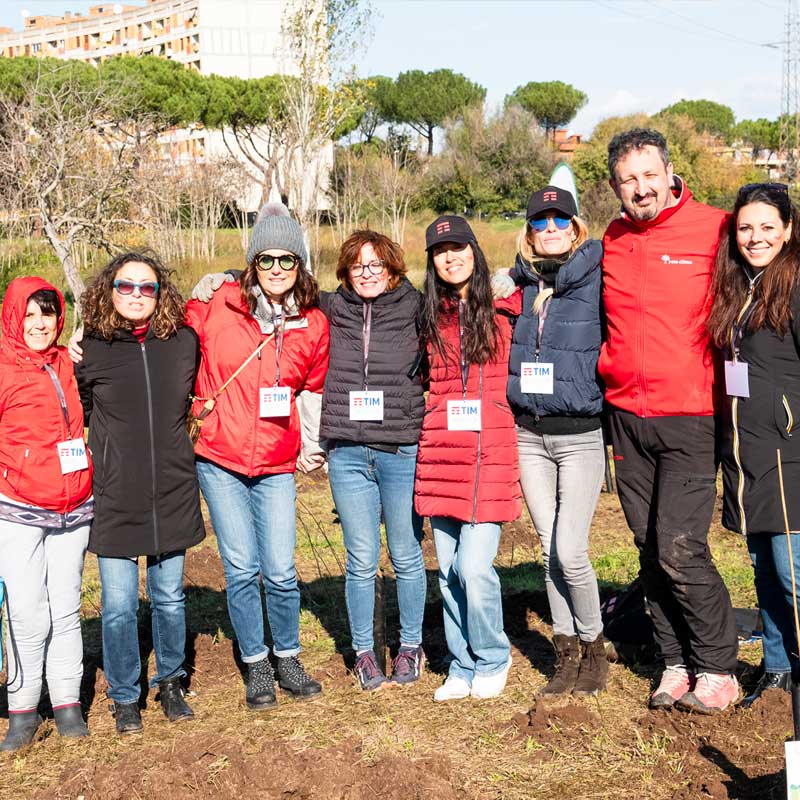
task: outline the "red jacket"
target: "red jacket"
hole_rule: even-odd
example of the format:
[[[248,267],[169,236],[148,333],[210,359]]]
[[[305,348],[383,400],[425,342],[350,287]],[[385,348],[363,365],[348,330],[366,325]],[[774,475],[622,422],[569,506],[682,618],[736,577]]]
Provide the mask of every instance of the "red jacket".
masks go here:
[[[12,500],[63,514],[70,512],[86,501],[92,493],[92,467],[63,475],[56,445],[60,442],[83,437],[84,429],[83,411],[71,362],[65,348],[54,345],[42,354],[29,349],[23,340],[23,324],[29,297],[41,289],[57,291],[62,311],[58,325],[58,335],[62,332],[65,306],[62,294],[40,277],[24,277],[13,280],[6,291],[2,308],[2,341],[0,345],[0,493]],[[59,379],[66,401],[69,426],[65,420],[54,383],[44,366],[52,367]]]
[[[481,399],[481,431],[447,430],[447,400],[462,400],[463,392],[459,350],[458,315],[455,311],[441,315],[441,333],[446,346],[446,362],[429,347],[431,366],[430,387],[419,445],[415,486],[415,508],[421,516],[446,516],[465,522],[504,522],[516,519],[521,513],[518,456],[515,421],[506,398],[511,327],[507,318],[498,313],[496,321],[501,337],[501,346],[496,359],[478,367],[470,365],[466,389],[466,399]],[[518,291],[508,299],[496,302],[496,308],[519,315],[522,294]]]
[[[606,387],[606,400],[615,407],[642,417],[677,415],[710,415],[714,413],[713,391],[714,370],[708,338],[704,326],[708,311],[707,297],[718,240],[727,220],[727,213],[692,200],[692,193],[680,182],[676,205],[663,210],[654,221],[639,223],[624,216],[610,223],[603,240],[603,300],[607,323],[607,337],[601,349],[598,368]]]
[[[315,307],[304,314],[305,327],[286,329],[281,357],[281,385],[290,387],[292,399],[290,417],[259,417],[259,388],[274,386],[276,371],[276,346],[274,336],[259,354],[228,387],[218,399],[215,408],[203,423],[201,436],[195,448],[196,454],[233,471],[248,476],[294,472],[301,445],[301,427],[295,399],[300,391],[322,392],[328,364],[329,332],[327,318]],[[241,299],[239,283],[224,283],[208,304],[190,300],[187,309],[187,322],[196,332],[200,340],[201,360],[195,390],[197,397],[208,398],[234,373],[264,338],[259,326]],[[198,414],[203,402],[197,401],[192,409]]]

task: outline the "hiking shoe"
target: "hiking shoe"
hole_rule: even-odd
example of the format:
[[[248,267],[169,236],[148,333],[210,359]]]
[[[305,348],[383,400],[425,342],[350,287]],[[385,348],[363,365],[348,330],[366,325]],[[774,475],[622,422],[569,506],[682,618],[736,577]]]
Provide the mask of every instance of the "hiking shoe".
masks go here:
[[[388,681],[386,676],[377,664],[376,657],[374,651],[369,650],[357,657],[353,670],[359,681],[362,690],[369,691],[374,691],[382,688],[386,685]]]
[[[536,693],[542,696],[556,696],[570,693],[573,689],[578,678],[581,652],[578,636],[568,636],[560,634],[554,634],[552,643],[556,654],[555,672],[548,683]]]
[[[5,737],[0,745],[0,751],[14,752],[31,743],[42,720],[36,709],[28,711],[9,712],[9,726]]]
[[[649,700],[649,708],[655,710],[664,710],[672,708],[678,700],[691,691],[693,682],[692,677],[684,665],[670,665],[665,668],[658,686],[652,694]]]
[[[83,718],[80,704],[77,703],[53,708],[54,717],[59,735],[68,738],[83,738],[89,736],[89,730]]]
[[[437,702],[441,702],[465,698],[471,695],[471,688],[467,681],[462,678],[454,676],[448,676],[443,685],[436,689],[433,699]]]
[[[579,674],[572,692],[575,696],[581,697],[597,695],[601,691],[605,690],[608,671],[608,662],[606,657],[604,639],[602,632],[593,642],[581,642],[582,656],[579,667]]]
[[[274,675],[270,660],[266,657],[260,661],[249,664],[248,669],[248,678],[246,688],[246,704],[249,710],[262,710],[271,708],[277,705]]]
[[[110,708],[115,720],[116,730],[118,734],[123,735],[142,731],[143,727],[142,725],[140,709],[137,703],[111,703]]]
[[[185,692],[183,688],[179,677],[174,677],[159,683],[160,701],[163,711],[170,722],[176,722],[192,718],[194,714],[192,710],[185,700]]]
[[[423,671],[425,663],[425,655],[421,645],[414,647],[401,646],[396,657],[392,662],[392,675],[391,682],[394,684],[403,685],[415,682],[419,679]]]
[[[740,693],[738,681],[734,675],[702,672],[697,674],[694,689],[675,703],[681,709],[708,715],[719,713],[737,700]]]
[[[509,670],[512,662],[510,654],[508,660],[500,671],[491,675],[484,675],[480,673],[476,673],[474,677],[470,693],[473,698],[480,699],[486,699],[495,697],[500,695],[505,687]]]
[[[278,657],[277,664],[278,684],[282,690],[297,698],[307,699],[320,693],[322,688],[320,683],[310,677],[305,670],[298,656]]]
[[[749,708],[761,697],[763,693],[771,689],[781,689],[788,692],[791,691],[791,673],[787,672],[777,673],[765,672],[760,679],[752,691],[740,704],[740,708]]]

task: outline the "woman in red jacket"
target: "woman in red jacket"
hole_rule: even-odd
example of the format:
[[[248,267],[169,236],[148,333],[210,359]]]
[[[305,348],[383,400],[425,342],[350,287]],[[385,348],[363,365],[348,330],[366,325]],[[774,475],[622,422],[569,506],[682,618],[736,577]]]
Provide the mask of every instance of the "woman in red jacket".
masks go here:
[[[488,265],[469,225],[459,216],[443,216],[434,221],[426,231],[427,266],[422,331],[427,340],[431,368],[430,385],[418,454],[415,499],[417,512],[430,518],[436,546],[447,643],[452,658],[447,679],[434,695],[436,702],[467,697],[485,698],[499,695],[504,688],[511,662],[509,641],[503,629],[500,583],[493,565],[499,543],[502,522],[516,519],[521,512],[515,421],[506,399],[511,326],[504,313],[519,314],[520,293],[493,303]]]
[[[9,727],[0,749],[11,752],[31,742],[42,720],[37,711],[45,671],[58,732],[63,736],[82,737],[89,735],[81,714],[79,691],[82,675],[82,643],[79,614],[82,571],[93,511],[91,467],[83,438],[83,412],[71,363],[64,349],[55,344],[63,328],[65,303],[60,292],[38,276],[12,280],[3,299],[0,353],[0,576],[5,581],[8,598],[8,626],[7,630]]]
[[[237,283],[225,283],[207,304],[194,300],[187,305],[187,320],[199,336],[201,355],[194,412],[200,414],[205,399],[213,397],[240,370],[217,398],[214,408],[205,418],[195,450],[200,487],[208,505],[226,576],[228,609],[244,663],[248,665],[246,704],[253,711],[276,705],[275,679],[264,637],[263,614],[259,576],[263,582],[280,688],[297,697],[309,697],[321,691],[321,686],[307,675],[298,657],[300,597],[294,563],[296,495],[294,473],[297,465],[306,470],[322,465],[322,456],[317,442],[306,440],[301,455],[301,424],[296,401],[317,411],[316,424],[308,427],[318,429],[318,414],[328,361],[329,335],[327,320],[318,307],[318,286],[305,267],[308,259],[302,231],[283,205],[265,206],[253,230],[247,254],[247,267]]]

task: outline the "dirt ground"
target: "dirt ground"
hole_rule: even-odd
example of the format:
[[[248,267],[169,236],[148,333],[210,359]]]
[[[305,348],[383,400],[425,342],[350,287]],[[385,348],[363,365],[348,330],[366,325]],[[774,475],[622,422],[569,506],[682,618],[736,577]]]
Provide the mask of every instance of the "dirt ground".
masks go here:
[[[749,711],[733,709],[713,719],[678,712],[652,713],[643,706],[657,672],[654,664],[611,664],[608,692],[595,699],[542,702],[534,693],[551,675],[553,660],[540,560],[526,519],[506,528],[497,565],[503,581],[506,629],[512,642],[513,663],[506,692],[495,700],[434,704],[430,697],[443,678],[444,640],[432,542],[424,542],[429,581],[423,643],[430,663],[427,673],[413,687],[361,693],[348,669],[350,652],[343,599],[341,536],[325,479],[301,481],[298,562],[304,601],[301,622],[304,663],[325,688],[321,697],[308,703],[283,699],[274,711],[253,713],[244,708],[243,670],[227,617],[223,576],[213,537],[188,554],[186,563],[189,687],[195,720],[169,725],[151,692],[143,697],[144,734],[118,738],[107,706],[99,630],[96,562],[87,561],[84,610],[85,674],[83,697],[92,735],[87,741],[60,740],[50,719],[45,721],[34,744],[19,754],[0,756],[0,794],[9,798],[92,800],[170,800],[174,798],[386,800],[484,800],[528,798],[749,798],[785,798],[783,744],[791,732],[791,702],[784,692],[771,692]],[[603,495],[595,520],[592,550],[604,594],[629,579],[632,549],[615,495]],[[736,565],[725,578],[735,587],[747,574],[746,556],[738,540],[720,531],[716,521],[712,541],[717,561]],[[742,680],[751,681],[760,646],[742,648]],[[153,668],[147,608],[142,604],[142,660]],[[396,606],[387,604],[390,641],[397,625]],[[388,595],[392,595],[391,571],[386,568]]]

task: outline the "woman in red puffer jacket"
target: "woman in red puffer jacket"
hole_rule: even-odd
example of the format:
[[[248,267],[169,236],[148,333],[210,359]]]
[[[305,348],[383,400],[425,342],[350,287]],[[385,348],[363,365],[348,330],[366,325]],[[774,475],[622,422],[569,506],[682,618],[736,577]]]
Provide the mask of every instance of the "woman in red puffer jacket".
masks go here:
[[[504,632],[499,578],[493,566],[503,522],[516,519],[521,512],[515,421],[506,399],[511,328],[508,316],[520,313],[520,293],[493,303],[487,262],[467,221],[457,216],[444,216],[431,223],[426,232],[427,263],[423,325],[431,367],[429,392],[418,453],[415,499],[417,512],[430,518],[437,552],[446,637],[452,659],[447,680],[434,694],[436,702],[465,697],[487,698],[501,694],[511,664],[509,640]]]

